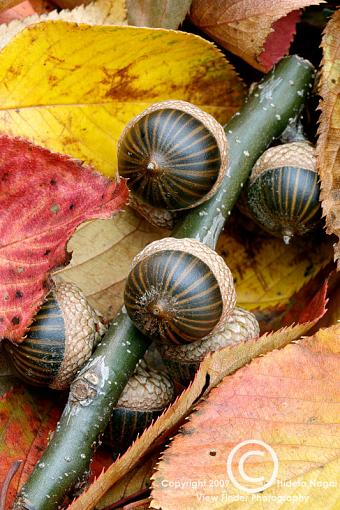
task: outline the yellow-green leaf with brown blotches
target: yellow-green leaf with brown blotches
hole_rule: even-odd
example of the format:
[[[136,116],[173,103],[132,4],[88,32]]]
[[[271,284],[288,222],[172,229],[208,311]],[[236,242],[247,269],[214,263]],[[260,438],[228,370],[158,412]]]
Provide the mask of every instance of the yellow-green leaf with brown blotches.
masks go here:
[[[118,138],[126,123],[134,116],[153,102],[168,99],[178,99],[190,101],[212,114],[223,124],[241,104],[243,96],[243,87],[233,68],[215,46],[195,35],[162,29],[127,27],[78,25],[61,21],[49,21],[28,27],[14,37],[0,53],[0,132],[27,138],[33,142],[57,152],[66,153],[90,164],[106,175],[113,176],[116,171],[116,150]]]

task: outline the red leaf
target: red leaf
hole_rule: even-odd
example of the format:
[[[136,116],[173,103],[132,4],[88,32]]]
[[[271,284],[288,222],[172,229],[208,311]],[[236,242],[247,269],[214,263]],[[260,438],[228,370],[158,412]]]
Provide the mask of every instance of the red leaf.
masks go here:
[[[123,206],[129,196],[125,180],[115,183],[86,167],[82,163],[33,145],[23,140],[0,136],[0,317],[0,337],[6,337],[17,341],[21,340],[35,313],[48,292],[47,277],[50,269],[67,262],[66,242],[80,223],[93,218],[109,218]]]
[[[295,10],[273,23],[272,27],[273,31],[268,36],[263,47],[263,52],[259,55],[258,59],[265,72],[268,72],[276,62],[281,59],[282,56],[288,54],[290,46],[296,32],[296,25],[300,19],[301,11]]]
[[[0,488],[3,486],[6,476],[14,461],[21,460],[21,464],[11,483],[7,498],[7,508],[11,508],[16,493],[26,480],[32,471],[34,466],[41,456],[48,443],[49,435],[55,428],[62,411],[62,405],[56,405],[56,398],[38,391],[30,390],[20,385],[4,394],[0,399],[0,435],[1,439],[0,450]]]

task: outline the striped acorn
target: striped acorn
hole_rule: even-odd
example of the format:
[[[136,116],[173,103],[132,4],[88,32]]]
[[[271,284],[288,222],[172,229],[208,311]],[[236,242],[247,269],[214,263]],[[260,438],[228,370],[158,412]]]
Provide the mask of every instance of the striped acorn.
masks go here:
[[[124,299],[127,312],[137,328],[147,336],[176,344],[196,341],[220,331],[226,319],[235,307],[236,297],[232,275],[224,261],[216,252],[199,241],[191,239],[164,238],[150,244],[134,258],[126,283]]]
[[[73,284],[59,281],[50,292],[38,312],[31,326],[23,343],[16,345],[6,341],[6,349],[9,353],[13,364],[20,377],[30,384],[40,386],[47,386],[53,389],[60,390],[67,388],[77,372],[87,360],[106,329],[95,310],[90,306],[80,290]]]
[[[192,104],[183,101],[171,100],[153,104],[127,124],[118,142],[118,166],[120,175],[128,178],[128,185],[132,193],[145,203],[157,208],[172,210],[192,208],[212,197],[224,177],[227,166],[228,142],[222,126],[211,116]]]
[[[320,190],[316,168],[315,149],[307,142],[293,142],[267,149],[257,161],[252,171],[247,192],[247,204],[256,221],[268,232],[278,237],[282,237],[287,245],[292,237],[302,235],[314,229],[320,223],[321,213],[319,198]]]
[[[113,412],[108,426],[104,434],[103,443],[109,445],[115,455],[123,453],[140,434],[163,412],[165,408],[171,404],[174,398],[175,394],[173,383],[167,374],[163,371],[154,369],[148,366],[144,360],[141,360],[133,376],[129,379]]]
[[[184,345],[179,345],[160,343],[159,348],[165,363],[173,380],[185,386],[192,380],[198,368],[200,363],[208,353],[216,351],[231,345],[253,339],[257,339],[260,333],[258,321],[252,313],[236,306],[226,321],[222,330],[214,335],[199,341]]]

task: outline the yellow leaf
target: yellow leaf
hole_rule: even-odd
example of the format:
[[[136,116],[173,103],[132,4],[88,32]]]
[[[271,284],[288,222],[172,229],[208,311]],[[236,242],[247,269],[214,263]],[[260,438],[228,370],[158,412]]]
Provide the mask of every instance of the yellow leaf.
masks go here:
[[[266,510],[274,508],[335,510],[340,494],[337,481],[340,462],[340,437],[337,423],[340,393],[339,377],[340,325],[325,330],[321,330],[314,336],[256,359],[233,375],[225,378],[220,385],[212,390],[206,400],[199,403],[196,410],[164,453],[153,478],[152,508],[167,510],[188,509],[208,510],[228,508],[244,510],[260,508]]]
[[[168,435],[170,431],[174,432],[179,425],[190,412],[198,399],[221,381],[223,377],[234,372],[248,363],[254,358],[275,349],[281,348],[308,331],[324,313],[324,305],[322,297],[321,302],[315,311],[312,306],[314,314],[308,322],[280,330],[271,334],[264,335],[258,339],[242,342],[208,355],[202,362],[194,380],[191,384],[181,395],[141,436],[127,451],[124,455],[113,464],[74,502],[70,506],[67,510],[92,510],[96,504],[109,489],[126,475],[141,459],[144,455],[163,442]]]
[[[191,101],[212,114],[223,124],[242,103],[243,88],[239,79],[231,66],[213,44],[191,34],[161,29],[125,27],[77,25],[61,21],[49,21],[24,28],[0,53],[0,132],[24,137],[51,150],[69,154],[93,166],[106,175],[113,176],[116,170],[116,148],[117,140],[126,122],[153,102],[166,99],[179,99]]]
[[[107,320],[112,319],[120,308],[123,301],[125,282],[130,266],[133,257],[145,247],[145,245],[161,237],[161,232],[143,219],[131,209],[127,208],[123,213],[110,220],[101,220],[88,222],[80,226],[67,245],[68,252],[72,252],[72,258],[70,264],[64,268],[58,270],[53,273],[54,280],[59,279],[76,284],[83,292],[92,305],[104,315]]]
[[[319,131],[319,137],[317,145],[317,161],[321,182],[321,195],[323,213],[326,218],[327,232],[340,238],[340,40],[339,36],[340,28],[340,11],[336,11],[326,27],[322,42],[323,55],[319,93],[321,97],[320,106],[321,112]],[[340,269],[340,243],[335,244],[335,260],[338,260],[338,269]]]
[[[12,38],[26,27],[43,21],[56,20],[60,20],[77,23],[85,23],[91,25],[127,25],[127,15],[124,0],[98,0],[85,6],[81,5],[71,10],[65,9],[59,12],[55,10],[48,13],[40,14],[34,14],[23,19],[19,20],[14,20],[7,24],[0,24],[0,50],[7,45]]]

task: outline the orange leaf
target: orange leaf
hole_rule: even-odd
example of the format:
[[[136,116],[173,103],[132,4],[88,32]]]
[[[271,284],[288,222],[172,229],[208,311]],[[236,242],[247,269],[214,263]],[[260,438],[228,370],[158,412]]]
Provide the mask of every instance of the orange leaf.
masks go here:
[[[323,57],[319,90],[321,98],[320,107],[322,111],[320,119],[319,136],[317,147],[317,161],[321,182],[321,195],[323,213],[326,217],[327,233],[334,234],[339,238],[340,234],[340,121],[340,42],[339,34],[340,30],[340,11],[336,11],[326,27],[322,41]],[[340,269],[340,246],[339,241],[335,246],[335,260],[338,260],[338,269]]]
[[[320,318],[325,312],[325,297],[326,285],[314,299],[309,309],[310,313],[307,322],[279,330],[271,334],[266,334],[258,339],[238,343],[208,355],[202,362],[194,380],[191,384],[181,395],[140,437],[127,451],[124,455],[113,464],[74,502],[70,506],[68,510],[92,510],[107,491],[129,473],[133,467],[137,465],[145,455],[161,444],[169,435],[174,433],[185,418],[192,410],[195,403],[203,394],[207,394],[211,388],[219,384],[223,377],[234,372],[248,363],[254,358],[262,355],[272,350],[281,348],[308,331]]]
[[[208,2],[201,0],[193,0],[190,12],[191,21],[228,50],[239,56],[254,67],[263,71],[267,71],[282,57],[287,54],[295,32],[295,27],[299,17],[299,9],[311,5],[321,4],[322,0],[245,0],[238,2],[231,0],[212,0]]]
[[[0,488],[2,487],[7,474],[13,462],[18,460],[22,462],[11,484],[7,500],[8,508],[12,508],[11,504],[17,491],[27,479],[48,444],[49,435],[55,428],[62,411],[62,406],[56,402],[56,398],[36,390],[28,389],[21,385],[17,385],[6,393],[0,399]]]
[[[225,378],[219,386],[212,390],[206,401],[201,402],[190,418],[165,452],[156,472],[153,476],[152,507],[165,510],[214,509],[229,508],[228,502],[233,502],[232,508],[242,509],[257,508],[266,509],[273,508],[273,501],[268,498],[268,491],[275,499],[286,495],[285,485],[288,481],[303,480],[313,474],[316,482],[322,468],[340,459],[340,439],[338,426],[340,389],[339,380],[340,325],[321,331],[314,336],[256,359],[233,375]],[[335,509],[337,474],[334,469],[328,482],[333,485],[333,490],[326,491],[324,487],[306,483],[308,508],[320,509],[318,505],[312,504],[324,493],[323,509]],[[293,502],[288,508],[302,508]]]
[[[8,23],[13,20],[19,20],[37,13],[40,14],[47,12],[51,9],[46,1],[42,0],[25,0],[17,5],[5,11],[0,13],[0,23]]]

